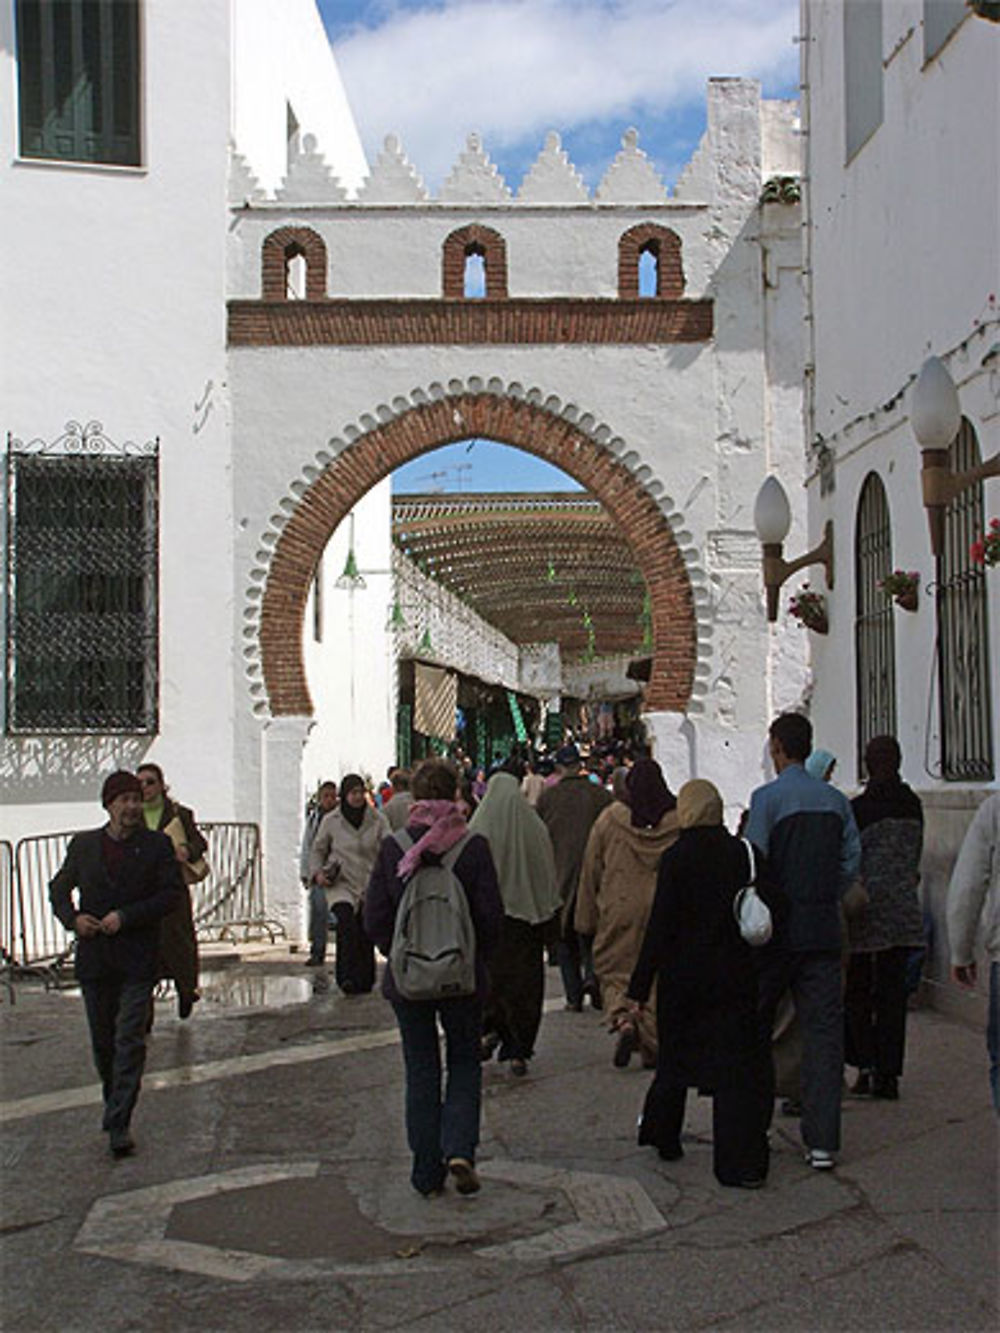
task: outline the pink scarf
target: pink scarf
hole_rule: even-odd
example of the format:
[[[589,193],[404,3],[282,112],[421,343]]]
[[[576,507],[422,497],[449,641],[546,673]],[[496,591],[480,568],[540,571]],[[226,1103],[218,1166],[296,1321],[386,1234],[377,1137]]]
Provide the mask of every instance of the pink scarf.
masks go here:
[[[416,870],[425,851],[441,856],[466,834],[467,826],[464,816],[452,800],[422,800],[414,803],[407,820],[407,825],[429,825],[426,832],[404,853],[397,866],[397,876],[405,879]]]

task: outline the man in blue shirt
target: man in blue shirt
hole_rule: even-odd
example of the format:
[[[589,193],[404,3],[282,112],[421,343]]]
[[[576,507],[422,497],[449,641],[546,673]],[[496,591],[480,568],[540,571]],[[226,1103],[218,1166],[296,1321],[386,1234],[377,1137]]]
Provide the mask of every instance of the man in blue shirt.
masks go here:
[[[777,778],[753,792],[746,835],[767,858],[769,877],[783,895],[788,909],[779,914],[774,939],[761,954],[759,981],[761,1039],[769,1042],[778,1001],[789,988],[793,995],[802,1033],[802,1137],[810,1164],[817,1169],[832,1169],[840,1143],[840,1110],[843,1064],[843,1034],[841,897],[860,871],[860,841],[850,804],[839,790],[805,772],[804,763],[812,747],[812,727],[802,714],[788,713],[775,718],[769,730],[769,747]],[[774,1108],[773,1065],[769,1087],[762,1089],[762,1112],[768,1125]]]

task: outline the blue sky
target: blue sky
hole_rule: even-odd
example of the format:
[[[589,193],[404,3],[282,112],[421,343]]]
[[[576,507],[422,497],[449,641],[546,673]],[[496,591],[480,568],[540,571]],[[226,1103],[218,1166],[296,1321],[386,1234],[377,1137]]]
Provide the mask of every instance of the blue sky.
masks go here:
[[[625,128],[637,127],[641,146],[670,186],[695,149],[705,125],[705,85],[711,75],[759,77],[766,97],[795,97],[798,78],[798,0],[317,0],[369,159],[373,161],[387,132],[398,133],[409,158],[434,192],[455,163],[470,130],[479,131],[488,153],[514,192],[541,148],[548,129],[558,130],[568,154],[590,188],[595,188],[617,151]],[[394,489],[556,489],[573,483],[531,456],[484,443],[470,450],[463,444],[422,457],[395,474]]]
[[[622,132],[632,124],[640,130],[640,143],[670,184],[693,152],[704,126],[705,83],[711,75],[759,77],[767,96],[790,97],[796,95],[798,0],[317,0],[370,158],[374,158],[386,133],[398,132],[409,157],[433,190],[460,154],[468,131],[479,130],[489,153],[513,189],[539,152],[548,129],[559,130],[571,159],[593,188],[620,146]]]

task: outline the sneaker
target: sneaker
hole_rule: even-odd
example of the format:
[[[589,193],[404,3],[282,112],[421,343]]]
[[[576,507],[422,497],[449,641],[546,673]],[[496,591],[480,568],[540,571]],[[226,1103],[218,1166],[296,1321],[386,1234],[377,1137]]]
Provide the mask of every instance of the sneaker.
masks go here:
[[[312,956],[306,959],[304,965],[307,967],[322,967],[325,963],[325,959]]]
[[[453,1157],[448,1160],[448,1170],[455,1180],[455,1187],[458,1193],[464,1195],[470,1195],[479,1191],[481,1187],[478,1175],[472,1163],[467,1159],[460,1157]]]
[[[524,1077],[527,1073],[527,1063],[525,1059],[518,1057],[513,1057],[510,1062],[510,1071],[513,1076],[518,1077]]]
[[[872,1071],[865,1069],[861,1069],[858,1074],[850,1090],[853,1096],[868,1096],[872,1095],[873,1089],[873,1075]]]
[[[808,1149],[806,1152],[806,1160],[811,1167],[816,1170],[830,1170],[834,1168],[835,1164],[835,1159],[833,1154],[827,1150],[817,1149]]]

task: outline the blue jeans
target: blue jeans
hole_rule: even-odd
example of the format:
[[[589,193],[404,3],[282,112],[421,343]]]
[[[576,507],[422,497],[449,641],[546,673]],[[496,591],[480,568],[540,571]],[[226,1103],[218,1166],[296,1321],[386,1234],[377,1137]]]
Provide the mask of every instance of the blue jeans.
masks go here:
[[[777,1006],[784,993],[791,988],[802,1035],[801,1095],[803,1110],[801,1122],[802,1141],[807,1148],[838,1152],[840,1145],[844,1028],[840,951],[809,951],[794,953],[768,948],[758,960],[758,996],[759,1038],[764,1051],[769,1051]],[[770,1125],[774,1095],[774,1069],[772,1060],[767,1066],[767,1086],[761,1088],[763,1127]]]
[[[987,1042],[989,1057],[989,1075],[992,1098],[995,1110],[1000,1114],[1000,961],[993,961],[990,966],[989,1003],[987,1034]]]
[[[90,1030],[95,1063],[102,1082],[104,1101],[103,1129],[107,1131],[127,1129],[138,1096],[145,1059],[146,1024],[153,991],[153,981],[135,981],[115,976],[80,982]]]
[[[309,929],[310,957],[320,962],[325,960],[327,945],[328,931],[331,924],[330,912],[325,890],[321,885],[313,884],[309,888]]]
[[[408,1141],[413,1157],[411,1181],[415,1189],[424,1194],[443,1185],[448,1159],[458,1156],[474,1162],[479,1136],[482,1073],[480,1060],[481,1004],[476,995],[452,1000],[419,1002],[396,999],[392,1001],[401,1034],[406,1078],[405,1113]],[[447,1075],[442,1103],[440,1043],[437,1023],[439,1018],[445,1035]]]

